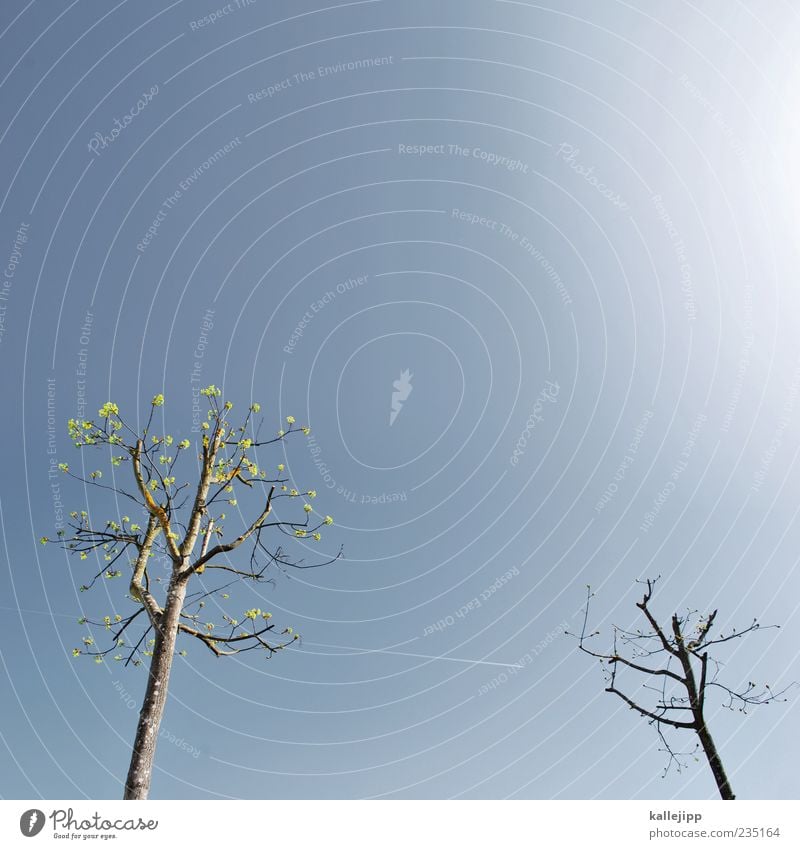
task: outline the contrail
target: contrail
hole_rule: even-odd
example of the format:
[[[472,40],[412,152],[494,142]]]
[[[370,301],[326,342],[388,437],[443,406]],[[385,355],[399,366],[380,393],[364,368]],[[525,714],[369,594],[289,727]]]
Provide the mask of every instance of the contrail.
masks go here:
[[[488,661],[458,658],[447,656],[433,656],[421,654],[395,651],[384,649],[366,649],[355,647],[326,644],[313,643],[305,641],[305,645],[328,648],[341,649],[364,653],[378,653],[396,655],[424,659],[449,661],[480,665],[487,665],[500,666],[506,668],[523,668],[521,665],[513,663],[504,663]]]

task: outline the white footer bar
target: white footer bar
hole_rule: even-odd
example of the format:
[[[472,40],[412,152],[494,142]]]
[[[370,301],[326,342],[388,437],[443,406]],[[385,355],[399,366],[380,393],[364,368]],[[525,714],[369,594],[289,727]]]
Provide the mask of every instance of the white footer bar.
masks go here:
[[[560,801],[152,801],[135,803],[116,801],[4,801],[0,801],[0,847],[87,843],[120,846],[185,846],[197,839],[205,847],[250,846],[299,849],[327,847],[409,849],[492,847],[557,847],[567,849],[642,849],[646,847],[800,847],[800,806],[797,802],[751,801],[720,802]]]

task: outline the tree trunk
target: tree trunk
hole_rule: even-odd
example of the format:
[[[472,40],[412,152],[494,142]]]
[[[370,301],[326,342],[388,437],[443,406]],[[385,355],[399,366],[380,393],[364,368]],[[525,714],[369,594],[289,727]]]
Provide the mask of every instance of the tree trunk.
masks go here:
[[[720,795],[723,800],[734,800],[735,798],[717,750],[712,738],[702,718],[701,718],[697,728],[697,733],[706,756],[719,791]]]
[[[173,578],[170,583],[166,604],[156,636],[149,671],[147,688],[140,713],[124,794],[125,800],[140,800],[148,797],[159,730],[166,702],[170,674],[173,661],[182,610],[187,588],[186,580]]]

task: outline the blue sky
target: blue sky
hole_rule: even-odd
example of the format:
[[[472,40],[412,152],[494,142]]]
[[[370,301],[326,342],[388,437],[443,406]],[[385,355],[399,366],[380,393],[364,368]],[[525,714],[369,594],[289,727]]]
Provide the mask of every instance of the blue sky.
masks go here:
[[[64,423],[112,399],[135,417],[163,390],[167,425],[176,436],[193,435],[193,389],[215,382],[239,408],[260,400],[267,429],[291,414],[314,430],[258,463],[281,463],[336,521],[322,545],[347,556],[329,569],[278,574],[259,596],[235,589],[230,604],[268,608],[303,635],[303,645],[269,661],[253,655],[219,661],[193,644],[176,663],[152,788],[154,798],[714,798],[714,782],[702,762],[665,777],[655,732],[604,691],[602,676],[562,631],[578,628],[586,583],[597,589],[591,616],[603,631],[635,621],[636,579],[661,575],[655,611],[719,608],[719,624],[781,623],[721,652],[729,683],[798,681],[797,475],[800,357],[797,335],[797,13],[787,5],[516,3],[489,0],[231,3],[80,0],[54,4],[7,2],[0,11],[2,134],[0,345],[5,404],[0,520],[3,623],[0,796],[113,799],[121,794],[145,671],[72,659],[81,614],[126,607],[114,583],[80,594],[89,569],[36,541],[54,530],[59,499],[70,510],[87,503],[82,487],[49,477],[52,460],[77,462]],[[711,704],[708,719],[739,797],[796,798],[797,695],[744,716]]]

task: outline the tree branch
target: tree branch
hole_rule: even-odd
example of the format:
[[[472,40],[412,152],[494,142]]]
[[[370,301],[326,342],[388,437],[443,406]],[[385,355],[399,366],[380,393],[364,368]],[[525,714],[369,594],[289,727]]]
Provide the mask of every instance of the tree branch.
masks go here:
[[[143,441],[138,438],[136,446],[131,452],[133,470],[137,485],[146,505],[148,512],[157,519],[164,533],[168,549],[173,562],[177,564],[181,561],[181,554],[173,538],[168,516],[163,507],[154,500],[145,483],[142,474],[140,457],[143,447]]]
[[[219,544],[209,551],[199,557],[197,561],[188,569],[186,574],[191,574],[208,562],[221,554],[229,552],[235,549],[261,527],[271,511],[271,502],[275,487],[273,486],[270,490],[264,510],[248,529],[230,543]]]
[[[667,676],[682,684],[686,684],[684,678],[668,669],[658,669],[654,670],[639,665],[619,655],[609,656],[609,663],[621,663],[629,667],[646,674],[659,676]]]
[[[653,587],[655,582],[649,579],[646,581],[647,589],[641,602],[637,602],[636,606],[644,613],[655,633],[658,637],[665,651],[677,657],[677,653],[668,640],[658,623],[649,610],[647,606],[652,596]]]
[[[658,723],[662,723],[677,728],[682,728],[691,729],[695,728],[695,722],[682,722],[658,715],[643,708],[637,704],[631,699],[620,691],[614,686],[606,687],[606,692],[613,693],[617,695],[631,707],[642,715],[651,719]]]
[[[151,515],[148,520],[148,524],[143,543],[140,548],[131,579],[129,591],[132,597],[143,604],[152,625],[157,627],[162,611],[144,582],[149,558],[155,538],[159,532],[160,526],[157,517]]]

